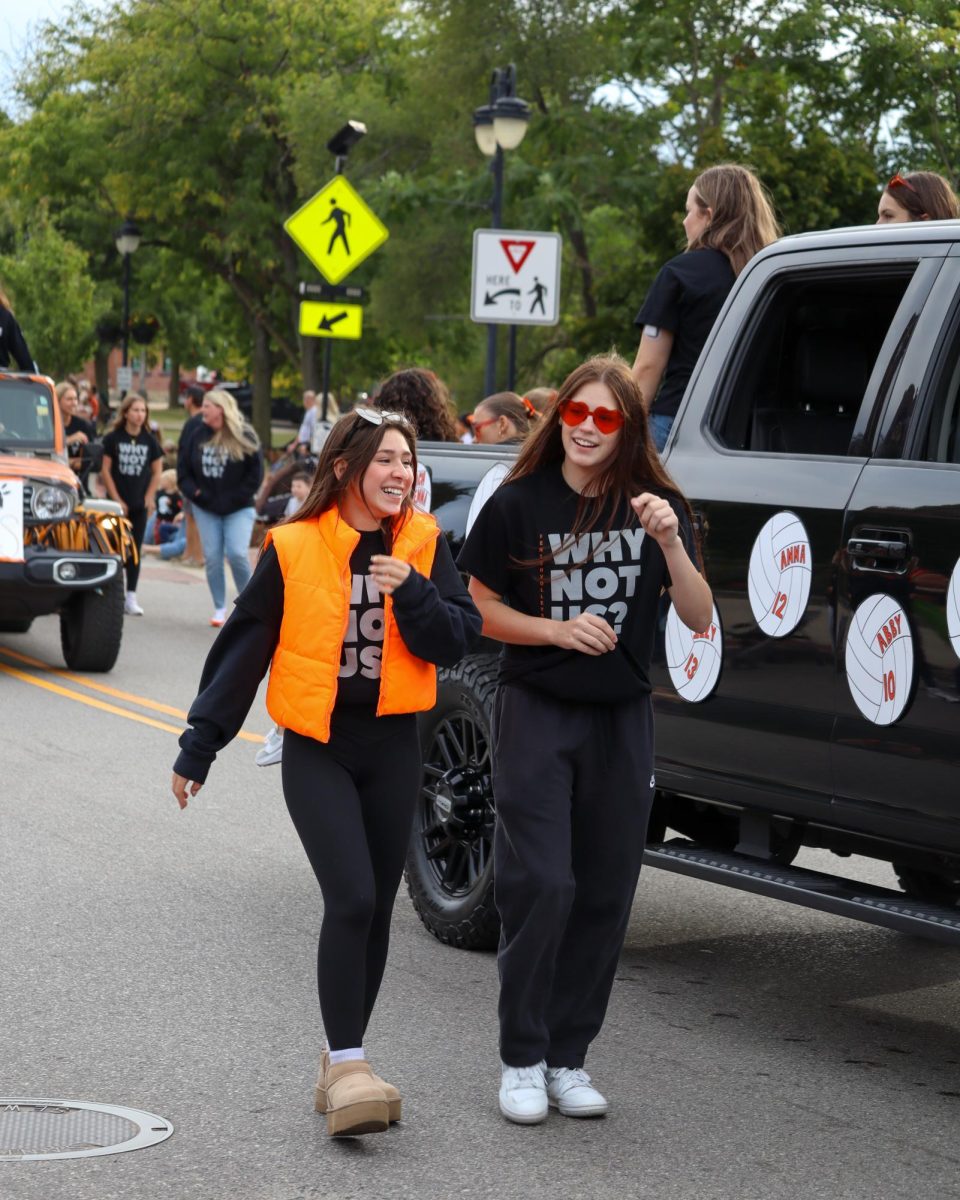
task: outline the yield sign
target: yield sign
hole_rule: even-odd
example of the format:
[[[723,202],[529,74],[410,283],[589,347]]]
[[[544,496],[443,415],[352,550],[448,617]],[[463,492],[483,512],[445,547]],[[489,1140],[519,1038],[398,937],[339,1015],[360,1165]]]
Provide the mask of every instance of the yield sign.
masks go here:
[[[518,274],[536,244],[535,240],[505,239],[500,239],[500,243],[514,272]]]

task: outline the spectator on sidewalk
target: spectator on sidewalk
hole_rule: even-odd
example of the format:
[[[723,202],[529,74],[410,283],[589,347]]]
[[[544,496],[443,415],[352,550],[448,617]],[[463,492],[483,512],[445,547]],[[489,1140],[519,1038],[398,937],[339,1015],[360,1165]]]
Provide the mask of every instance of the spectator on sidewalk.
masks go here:
[[[256,513],[253,501],[263,474],[263,458],[257,433],[244,420],[234,397],[226,391],[214,388],[203,397],[201,423],[187,431],[181,439],[178,467],[178,484],[185,500],[190,501],[203,545],[207,580],[215,608],[209,624],[218,628],[226,622],[226,591],[224,558],[229,562],[237,591],[241,592],[251,575],[249,551]]]
[[[183,508],[185,529],[186,547],[184,554],[184,565],[197,566],[205,566],[202,545],[189,500],[183,497]],[[184,392],[184,407],[188,415],[181,430],[179,445],[183,445],[185,438],[202,423],[202,404],[205,390],[197,384],[188,384]],[[179,463],[179,447],[177,461]]]

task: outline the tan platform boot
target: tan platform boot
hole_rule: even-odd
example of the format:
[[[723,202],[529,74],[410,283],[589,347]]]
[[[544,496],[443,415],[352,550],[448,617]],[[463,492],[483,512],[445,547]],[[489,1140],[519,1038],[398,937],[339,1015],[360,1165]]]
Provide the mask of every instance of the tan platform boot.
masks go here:
[[[315,1105],[318,1111],[325,1111],[328,1133],[332,1136],[347,1136],[386,1131],[389,1125],[389,1106],[383,1090],[375,1081],[368,1063],[355,1060],[328,1066],[321,1076],[322,1084],[318,1083]],[[321,1094],[324,1100],[324,1108],[320,1108]]]
[[[401,1120],[402,1099],[399,1090],[393,1085],[385,1081],[375,1074],[371,1075],[375,1083],[381,1087],[387,1099],[389,1108],[389,1123],[395,1123]],[[329,1066],[329,1059],[328,1050],[324,1049],[322,1052],[315,1095],[315,1111],[322,1112],[327,1112],[327,1101],[324,1080],[325,1074]]]

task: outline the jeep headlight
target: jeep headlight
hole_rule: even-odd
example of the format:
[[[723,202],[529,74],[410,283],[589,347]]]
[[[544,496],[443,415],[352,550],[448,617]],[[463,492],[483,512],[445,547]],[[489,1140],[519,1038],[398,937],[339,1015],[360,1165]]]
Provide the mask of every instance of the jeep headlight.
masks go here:
[[[47,485],[34,488],[31,504],[33,516],[39,520],[49,521],[56,520],[66,520],[71,516],[74,508],[74,497],[72,493],[62,488]]]

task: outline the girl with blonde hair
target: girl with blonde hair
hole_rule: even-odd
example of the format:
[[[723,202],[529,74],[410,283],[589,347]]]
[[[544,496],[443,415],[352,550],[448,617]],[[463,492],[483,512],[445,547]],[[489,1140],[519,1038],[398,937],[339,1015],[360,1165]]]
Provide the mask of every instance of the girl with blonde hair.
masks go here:
[[[221,627],[226,619],[226,603],[224,557],[229,562],[237,592],[241,591],[251,576],[249,548],[255,518],[254,497],[263,475],[262,451],[255,431],[245,422],[233,396],[224,390],[214,389],[204,395],[200,423],[183,434],[178,465],[178,482],[182,495],[190,502],[203,547],[207,580],[214,606],[210,625]]]
[[[771,202],[759,180],[749,168],[738,164],[720,164],[699,174],[688,191],[683,226],[688,240],[684,252],[667,262],[656,277],[634,322],[643,330],[632,372],[643,395],[657,449],[662,451],[689,379],[716,318],[737,276],[757,252],[781,235]]]

